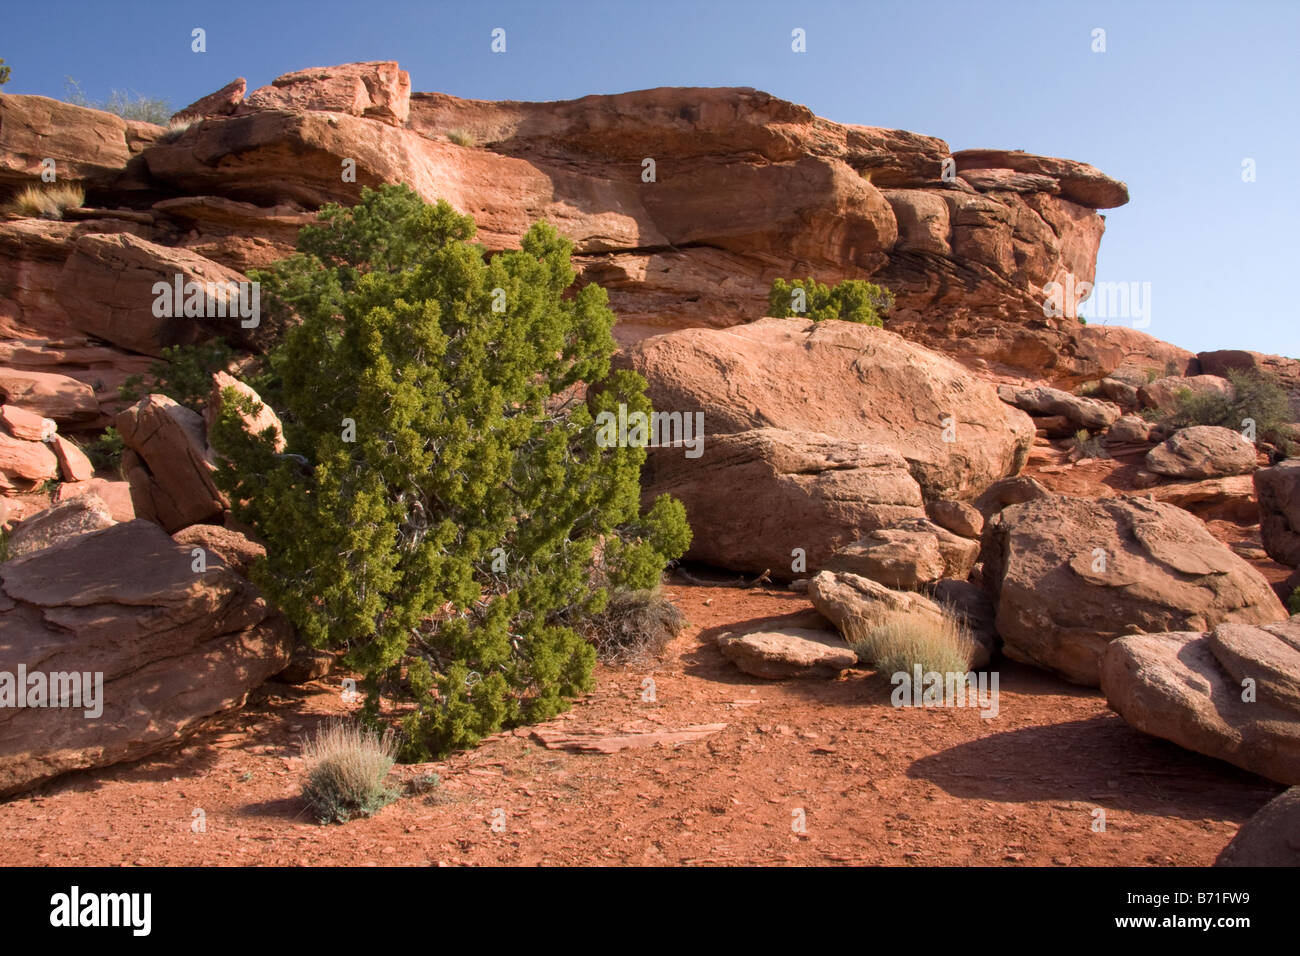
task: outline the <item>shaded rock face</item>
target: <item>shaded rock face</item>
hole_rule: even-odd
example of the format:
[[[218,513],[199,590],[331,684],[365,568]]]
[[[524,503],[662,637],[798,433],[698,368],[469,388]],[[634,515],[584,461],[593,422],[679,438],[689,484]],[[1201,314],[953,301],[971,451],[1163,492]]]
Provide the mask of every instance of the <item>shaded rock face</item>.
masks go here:
[[[1106,649],[1101,666],[1101,687],[1112,707],[1137,729],[1285,784],[1300,784],[1300,699],[1296,692],[1296,667],[1300,665],[1300,619],[1262,627],[1238,624],[1220,625],[1211,634],[1198,631],[1134,635],[1119,638]]]
[[[1300,867],[1300,786],[1294,786],[1275,797],[1244,824],[1216,859],[1214,865],[1227,867],[1254,866]]]
[[[740,324],[762,316],[773,277],[813,274],[825,282],[867,277],[893,288],[899,301],[890,327],[941,348],[1072,383],[1103,375],[1133,350],[1096,345],[1075,318],[1044,315],[1045,287],[1066,277],[1091,281],[1104,222],[1096,211],[1126,200],[1125,185],[1082,163],[1006,151],[967,151],[957,156],[957,177],[943,176],[951,151],[943,140],[908,132],[830,122],[797,105],[748,88],[666,88],[548,103],[488,102],[410,91],[409,76],[391,60],[296,70],[249,94],[239,79],[176,114],[191,126],[176,132],[37,97],[0,98],[0,191],[37,181],[41,157],[58,158],[60,180],[87,183],[92,205],[132,207],[138,215],[99,223],[81,233],[132,233],[145,242],[189,249],[239,272],[291,253],[296,216],[328,202],[354,203],[365,186],[405,182],[427,199],[444,198],[476,219],[489,249],[513,248],[532,220],[547,219],[574,241],[582,279],[607,286],[625,344],[651,333],[690,326]],[[357,163],[354,181],[339,175],[348,158]],[[118,350],[156,347],[134,337]],[[33,328],[32,342],[52,338]]]
[[[1268,555],[1276,561],[1300,568],[1300,459],[1284,461],[1270,468],[1260,469],[1254,473],[1254,487],[1258,498],[1261,541]]]
[[[716,436],[765,427],[825,434],[848,441],[884,445],[901,453],[926,498],[972,498],[995,480],[1019,471],[1035,433],[1028,416],[1001,403],[993,386],[977,380],[955,362],[882,329],[846,322],[770,318],[724,330],[686,330],[644,340],[619,357],[618,362],[644,375],[656,411],[704,412],[705,448]]]
[[[981,552],[984,578],[997,602],[997,627],[1009,657],[1049,669],[1075,683],[1098,686],[1101,657],[1109,643],[1124,634],[1209,629],[1225,621],[1266,624],[1286,619],[1287,614],[1262,575],[1215,539],[1198,518],[1173,505],[1141,499],[1107,498],[1096,500],[1050,497],[1006,508],[988,523]]]
[[[286,666],[292,647],[292,631],[247,582],[219,564],[198,575],[192,570],[190,553],[149,521],[132,521],[76,537],[0,566],[0,671],[16,674],[20,665],[29,672],[102,675],[97,704],[82,697],[82,707],[0,707],[0,796],[18,792],[65,772],[137,759],[182,740],[211,715],[241,705],[249,690]]]
[[[888,448],[819,434],[760,428],[730,434],[706,435],[700,458],[687,458],[685,447],[650,447],[643,476],[643,497],[647,503],[666,492],[683,503],[694,533],[688,558],[755,574],[768,570],[775,580],[785,580],[822,567],[835,549],[866,533],[923,514],[921,492],[901,456]],[[796,570],[796,548],[803,551],[806,569]]]

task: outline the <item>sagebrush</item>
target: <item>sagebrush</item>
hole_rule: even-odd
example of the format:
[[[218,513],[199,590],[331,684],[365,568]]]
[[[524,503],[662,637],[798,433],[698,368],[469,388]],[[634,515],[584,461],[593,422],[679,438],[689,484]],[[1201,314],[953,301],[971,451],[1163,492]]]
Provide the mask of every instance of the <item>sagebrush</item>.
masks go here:
[[[396,760],[396,744],[391,730],[380,733],[349,721],[330,721],[318,728],[315,736],[304,741],[303,754],[307,779],[303,787],[304,798],[322,823],[337,822],[342,823],[359,816],[370,816],[399,796],[385,781]]]

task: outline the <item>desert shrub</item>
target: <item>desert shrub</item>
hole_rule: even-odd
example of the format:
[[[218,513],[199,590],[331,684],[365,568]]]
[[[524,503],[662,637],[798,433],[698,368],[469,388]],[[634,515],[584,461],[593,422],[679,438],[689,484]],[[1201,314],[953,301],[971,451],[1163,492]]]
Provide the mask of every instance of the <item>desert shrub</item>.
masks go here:
[[[331,721],[318,728],[314,737],[304,741],[303,750],[307,779],[303,787],[303,796],[322,823],[336,822],[343,823],[355,817],[371,815],[397,798],[397,793],[385,785],[385,780],[396,759],[396,745],[392,731],[380,733],[353,722]]]
[[[165,143],[173,142],[192,126],[200,121],[191,117],[190,119],[169,119],[166,123],[166,132],[161,136],[161,141]]]
[[[774,280],[769,295],[769,314],[775,317],[802,317],[818,321],[829,319],[838,319],[882,327],[884,318],[894,306],[894,296],[890,290],[863,280],[843,280],[831,288],[810,277],[791,281],[780,278]]]
[[[367,719],[379,720],[381,696],[400,708],[404,759],[420,760],[466,746],[503,727],[550,718],[589,686],[596,653],[574,626],[607,606],[609,590],[649,590],[690,541],[684,508],[666,495],[641,514],[639,478],[645,447],[603,447],[595,424],[602,413],[651,411],[640,375],[610,369],[615,347],[605,290],[590,284],[566,295],[574,279],[570,243],[547,224],[535,224],[517,249],[487,257],[471,240],[476,225],[443,202],[430,206],[404,185],[364,191],[357,207],[325,206],[319,224],[301,230],[297,254],[254,276],[262,283],[264,312],[286,310],[297,316],[269,358],[276,384],[262,395],[284,422],[287,454],[243,430],[236,404],[224,405],[209,437],[222,459],[216,475],[239,516],[267,541],[267,553],[252,576],[313,646],[342,649],[346,665],[365,674]],[[570,394],[580,382],[592,386],[582,401]]]
[[[123,439],[113,426],[108,426],[98,437],[87,443],[83,450],[91,462],[96,471],[105,470],[119,471],[121,464],[121,459],[124,448]]]
[[[4,527],[0,527],[0,563],[7,561],[9,556],[11,529]]]
[[[71,77],[66,77],[65,101],[78,106],[110,112],[128,120],[141,121],[164,126],[174,111],[166,99],[148,97],[134,91],[112,90],[107,100],[100,102],[94,101],[87,97],[77,81]]]
[[[24,187],[9,203],[8,210],[23,217],[57,220],[62,219],[65,210],[69,208],[79,208],[84,204],[85,198],[84,190],[79,186],[60,184]]]
[[[473,135],[466,130],[459,128],[450,130],[447,134],[448,140],[461,147],[472,148],[475,144],[475,139]]]
[[[1099,436],[1093,437],[1089,430],[1081,428],[1073,435],[1073,444],[1079,450],[1081,458],[1108,458],[1109,454],[1106,450]]]
[[[591,617],[585,629],[600,658],[620,662],[639,662],[661,655],[666,647],[681,631],[686,623],[685,615],[658,588],[633,591],[618,591],[611,595],[608,605],[602,612]]]
[[[1291,614],[1300,614],[1300,587],[1296,587],[1289,597],[1287,603],[1288,609]]]
[[[147,375],[132,375],[118,387],[119,398],[132,403],[149,393],[164,394],[181,404],[199,411],[205,407],[212,388],[212,374],[227,369],[234,356],[233,350],[220,338],[194,345],[167,347],[162,348],[162,360],[150,364]]]
[[[11,74],[11,68],[5,65],[4,59],[0,57],[0,86],[2,86],[8,82]]]
[[[1286,449],[1291,443],[1282,427],[1295,419],[1296,415],[1286,391],[1270,374],[1254,370],[1231,370],[1226,374],[1232,386],[1232,393],[1227,395],[1216,392],[1196,392],[1186,387],[1176,391],[1174,407],[1163,419],[1175,428],[1195,425],[1214,425],[1242,431],[1247,419],[1254,420],[1256,440],[1270,442]]]
[[[949,608],[944,608],[941,624],[936,626],[932,616],[923,613],[898,611],[873,620],[857,615],[850,616],[843,628],[844,636],[862,662],[871,664],[878,672],[889,675],[901,672],[911,674],[917,664],[925,672],[936,671],[942,673],[967,672],[974,657],[976,645],[963,619]]]

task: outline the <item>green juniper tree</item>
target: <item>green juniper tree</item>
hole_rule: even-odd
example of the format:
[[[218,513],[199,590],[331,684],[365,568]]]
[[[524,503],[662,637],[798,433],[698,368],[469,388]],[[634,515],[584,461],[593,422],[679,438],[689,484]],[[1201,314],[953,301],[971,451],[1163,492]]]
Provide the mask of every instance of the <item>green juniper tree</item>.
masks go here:
[[[894,297],[890,290],[864,280],[844,280],[830,288],[811,277],[790,281],[778,277],[769,291],[769,314],[774,317],[800,317],[818,321],[836,319],[883,327],[883,319],[893,307]]]
[[[211,440],[224,459],[217,475],[239,515],[267,540],[268,552],[253,578],[315,646],[344,649],[346,663],[367,675],[367,715],[377,720],[381,695],[398,703],[407,759],[422,759],[468,745],[503,726],[550,718],[589,686],[595,650],[574,628],[605,607],[610,591],[653,588],[668,561],[683,554],[691,536],[681,504],[664,495],[643,515],[640,510],[641,447],[600,447],[594,417],[619,405],[649,413],[644,380],[631,371],[610,371],[613,317],[602,288],[591,284],[571,293],[570,243],[540,222],[523,237],[521,249],[492,255],[470,242],[476,225],[443,202],[429,206],[405,186],[363,191],[356,208],[324,207],[320,225],[301,230],[297,254],[258,275],[269,310],[297,317],[270,358],[275,386],[263,394],[282,415],[289,449],[278,456],[269,436],[245,433],[237,413],[249,407],[228,389]]]

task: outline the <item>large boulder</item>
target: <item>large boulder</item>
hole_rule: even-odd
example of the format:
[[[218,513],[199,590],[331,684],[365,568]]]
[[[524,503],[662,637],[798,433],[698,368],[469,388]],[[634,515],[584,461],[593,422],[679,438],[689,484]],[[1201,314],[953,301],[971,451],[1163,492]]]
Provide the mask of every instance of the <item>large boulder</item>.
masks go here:
[[[1236,867],[1247,866],[1300,867],[1300,786],[1294,786],[1275,797],[1246,822],[1215,860],[1214,866]]]
[[[918,590],[943,578],[964,579],[971,571],[978,557],[980,548],[977,541],[955,534],[925,518],[909,518],[887,528],[874,531],[863,538],[836,550],[825,565],[826,570],[845,571],[863,576],[895,589]]]
[[[1300,459],[1288,459],[1272,467],[1256,470],[1253,478],[1259,506],[1260,532],[1263,546],[1270,557],[1279,562],[1300,568]]]
[[[1232,396],[1233,390],[1230,380],[1213,375],[1199,374],[1188,376],[1165,376],[1139,387],[1139,401],[1142,406],[1162,412],[1169,412],[1175,409],[1182,394]]]
[[[213,453],[207,444],[203,419],[198,413],[161,394],[150,394],[118,415],[115,425],[129,453],[123,455],[123,468],[131,485],[137,513],[154,518],[169,532],[217,517],[229,506],[213,480],[214,464]]]
[[[1168,477],[1197,480],[1250,474],[1255,470],[1257,457],[1254,444],[1232,429],[1218,426],[1191,426],[1177,431],[1168,439],[1148,452],[1145,462],[1148,470]]]
[[[692,329],[646,339],[619,357],[621,362],[645,376],[654,408],[660,411],[703,412],[709,442],[721,435],[767,427],[831,435],[842,440],[886,446],[902,455],[927,498],[971,499],[995,480],[1019,471],[1035,435],[1030,417],[1001,403],[994,388],[980,381],[955,362],[882,329],[850,322],[768,318],[724,330]]]
[[[1097,686],[1101,658],[1108,644],[1124,634],[1210,629],[1225,621],[1265,624],[1283,620],[1288,615],[1265,580],[1256,570],[1214,538],[1200,520],[1174,505],[1143,499],[1113,497],[1096,500],[1050,497],[1006,508],[988,523],[981,554],[984,578],[998,602],[997,627],[1009,657],[1049,669],[1076,683]]]
[[[213,116],[230,115],[242,103],[247,88],[246,79],[239,77],[216,91],[201,98],[173,115],[169,121],[169,125],[177,125],[187,123]]]
[[[1148,497],[1180,507],[1205,521],[1224,520],[1246,525],[1255,524],[1259,519],[1259,508],[1256,498],[1252,478],[1249,474],[1196,481],[1181,481],[1156,485],[1143,494]]]
[[[292,631],[248,583],[222,565],[210,565],[202,574],[194,572],[189,551],[149,521],[131,521],[77,537],[0,566],[0,672],[28,672],[29,687],[38,671],[49,682],[64,674],[81,676],[85,695],[78,706],[31,706],[0,706],[0,796],[22,791],[65,772],[138,759],[184,739],[213,714],[241,705],[249,691],[286,666],[292,647]]]
[[[240,314],[240,299],[225,290],[246,288],[246,301],[252,306],[252,289],[245,276],[188,250],[166,247],[126,233],[81,235],[76,241],[63,268],[62,281],[55,295],[78,330],[131,351],[159,357],[165,347],[196,344],[217,335],[237,344],[249,345],[257,338],[261,323],[260,306],[255,318]],[[181,315],[182,307],[188,312],[194,289],[202,290],[202,315]],[[154,286],[160,284],[169,291],[165,309],[156,306],[159,295]],[[174,289],[181,288],[182,296],[178,301]]]
[[[1118,638],[1107,647],[1100,667],[1101,687],[1112,708],[1139,730],[1171,741],[1187,749],[1228,762],[1281,783],[1300,784],[1300,711],[1267,693],[1263,681],[1253,685],[1244,677],[1263,678],[1268,672],[1264,662],[1275,662],[1280,654],[1294,660],[1300,649],[1296,643],[1300,630],[1294,622],[1287,630],[1250,628],[1258,633],[1248,639],[1230,638],[1234,656],[1228,656],[1214,636],[1200,631],[1130,635]]]
[[[904,519],[923,516],[921,492],[901,455],[881,446],[817,434],[762,428],[728,434],[706,434],[699,457],[688,457],[688,449],[678,444],[649,448],[643,479],[643,494],[647,502],[666,492],[682,501],[694,532],[688,558],[755,574],[768,570],[778,581],[821,568],[835,550],[872,531],[891,526]],[[796,549],[802,549],[806,568],[795,572]]]
[[[96,419],[100,413],[99,403],[92,388],[77,380],[59,373],[23,370],[15,368],[0,368],[0,399],[61,423],[83,423]]]

